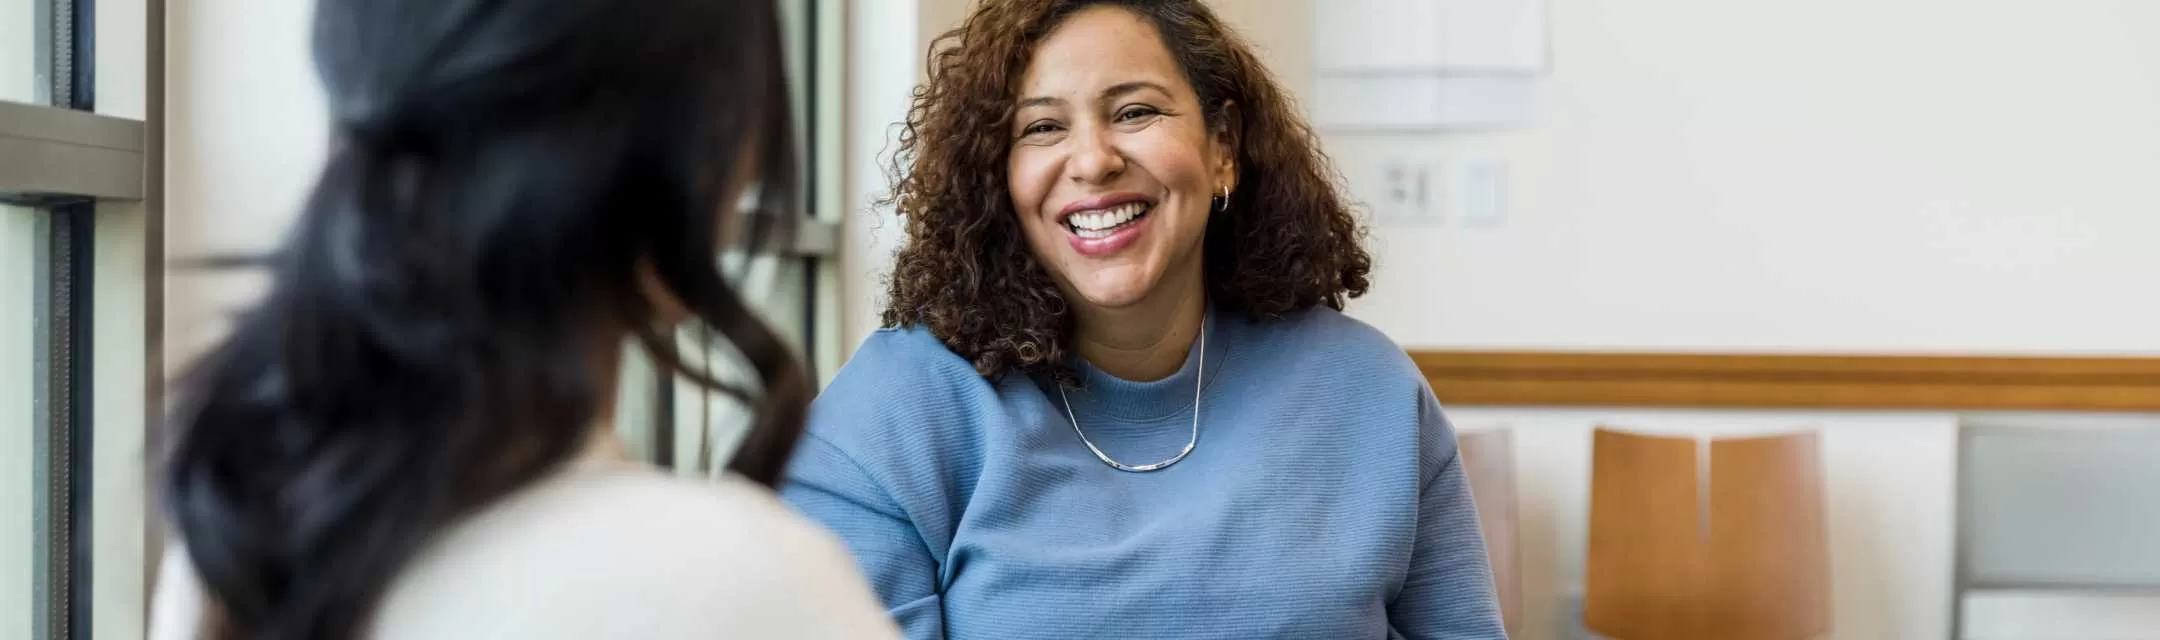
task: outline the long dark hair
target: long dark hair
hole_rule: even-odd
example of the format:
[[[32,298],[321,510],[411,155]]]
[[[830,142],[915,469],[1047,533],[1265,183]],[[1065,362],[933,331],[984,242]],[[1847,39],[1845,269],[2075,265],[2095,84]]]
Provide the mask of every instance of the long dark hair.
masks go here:
[[[610,385],[602,359],[627,332],[672,369],[748,401],[758,417],[729,467],[768,486],[776,482],[801,428],[809,381],[773,333],[750,313],[715,263],[726,245],[754,250],[787,230],[796,170],[775,0],[321,0],[315,18],[315,57],[333,118],[334,149],[292,233],[268,262],[270,291],[178,385],[169,421],[160,498],[211,598],[206,632],[216,638],[337,640],[364,636],[377,601],[425,541],[456,519],[558,468],[588,441]],[[654,298],[671,299],[724,338],[757,375],[747,388],[732,388],[684,366],[672,346],[669,312]],[[759,212],[734,213],[739,195],[756,192]]]

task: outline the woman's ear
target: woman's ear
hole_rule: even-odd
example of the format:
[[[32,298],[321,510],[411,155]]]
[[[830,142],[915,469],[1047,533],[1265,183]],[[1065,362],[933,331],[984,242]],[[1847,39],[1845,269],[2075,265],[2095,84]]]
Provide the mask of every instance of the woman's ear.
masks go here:
[[[1211,135],[1215,156],[1214,177],[1217,185],[1235,188],[1238,175],[1238,152],[1240,140],[1238,134],[1241,130],[1241,117],[1238,107],[1234,101],[1226,101],[1221,108]]]

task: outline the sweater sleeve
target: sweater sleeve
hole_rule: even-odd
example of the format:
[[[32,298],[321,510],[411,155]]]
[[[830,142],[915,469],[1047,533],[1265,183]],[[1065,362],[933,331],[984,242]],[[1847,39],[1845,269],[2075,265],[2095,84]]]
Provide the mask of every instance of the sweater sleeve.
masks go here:
[[[910,640],[943,640],[943,606],[938,585],[939,563],[916,528],[895,499],[843,450],[813,433],[806,433],[789,467],[789,481],[782,490],[783,498],[804,514],[835,533],[848,548],[878,595]]]
[[[1466,475],[1459,462],[1453,431],[1431,391],[1421,387],[1419,416],[1422,456],[1429,471],[1420,488],[1416,540],[1403,589],[1387,609],[1391,625],[1402,637],[1412,640],[1478,640],[1507,638],[1479,523]]]

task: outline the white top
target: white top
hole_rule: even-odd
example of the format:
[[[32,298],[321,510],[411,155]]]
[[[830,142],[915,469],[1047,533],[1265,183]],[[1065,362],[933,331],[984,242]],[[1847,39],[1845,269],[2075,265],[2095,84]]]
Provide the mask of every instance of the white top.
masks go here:
[[[638,638],[660,640],[699,638],[897,639],[899,634],[840,543],[789,509],[763,487],[731,474],[716,483],[673,478],[641,463],[585,459],[445,530],[393,583],[375,614],[373,639],[426,640]],[[150,627],[150,640],[195,640],[200,626],[204,596],[185,555],[175,547],[166,551]]]

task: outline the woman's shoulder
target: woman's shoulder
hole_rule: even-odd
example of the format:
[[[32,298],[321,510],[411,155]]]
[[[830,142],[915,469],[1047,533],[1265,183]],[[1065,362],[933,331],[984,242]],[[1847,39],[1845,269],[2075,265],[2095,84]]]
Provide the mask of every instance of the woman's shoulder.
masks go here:
[[[1325,306],[1316,306],[1310,309],[1290,313],[1271,321],[1249,321],[1247,325],[1258,351],[1267,357],[1302,362],[1320,359],[1337,367],[1397,379],[1422,381],[1423,377],[1405,350],[1378,328],[1342,312]]]
[[[889,436],[894,427],[917,428],[924,424],[954,424],[979,410],[995,406],[1000,387],[978,373],[968,361],[950,350],[927,329],[918,327],[879,329],[867,337],[814,402],[810,412],[809,431],[814,436],[846,444],[865,437],[874,439]]]
[[[431,555],[452,555],[465,547],[496,549],[574,547],[593,539],[632,540],[659,546],[699,547],[698,559],[778,545],[789,551],[806,551],[803,541],[816,538],[821,532],[788,509],[766,488],[732,473],[711,480],[677,476],[638,462],[580,462],[480,511],[450,529]]]
[[[917,397],[932,393],[956,391],[990,386],[968,361],[948,348],[927,328],[917,327],[880,328],[867,336],[836,374],[826,392],[820,395],[819,402],[868,398]]]
[[[886,638],[898,636],[844,548],[831,535],[790,510],[765,488],[733,475],[714,482],[679,479],[642,466],[618,465],[605,468],[572,467],[491,505],[443,531],[399,573],[376,609],[373,638],[517,637],[524,638],[642,637],[663,639],[737,635],[748,637]],[[153,638],[188,638],[203,616],[201,587],[180,546],[167,550],[153,622]]]
[[[1272,322],[1256,323],[1255,333],[1266,335],[1263,359],[1275,359],[1258,368],[1269,373],[1272,383],[1323,388],[1336,406],[1382,425],[1397,419],[1404,429],[1360,429],[1355,433],[1394,446],[1405,436],[1416,437],[1427,470],[1438,470],[1439,463],[1454,456],[1454,433],[1425,375],[1404,349],[1374,326],[1333,309],[1320,307],[1290,314]]]
[[[401,576],[382,605],[378,623],[382,637],[424,637],[483,624],[472,637],[688,637],[683,631],[789,635],[804,633],[817,637],[876,637],[888,622],[839,541],[783,505],[770,490],[732,474],[713,481],[677,478],[646,467],[602,469],[572,469],[507,498],[446,531]]]
[[[840,376],[848,376],[852,369],[859,377],[896,378],[911,381],[927,379],[948,379],[958,376],[979,378],[971,364],[964,358],[950,350],[929,328],[919,326],[882,327],[871,332],[857,348],[840,372]]]
[[[685,568],[699,564],[771,563],[776,556],[816,560],[833,540],[785,506],[767,488],[730,473],[712,481],[678,477],[641,464],[623,463],[598,467],[576,466],[504,499],[449,529],[419,563],[499,562],[516,564],[564,551],[609,549],[609,553],[571,553],[562,566],[589,569],[605,574],[624,572],[642,558]],[[425,579],[430,570],[421,566],[416,576]]]

